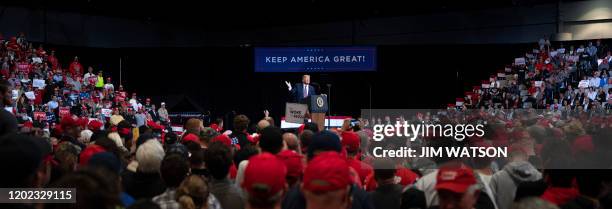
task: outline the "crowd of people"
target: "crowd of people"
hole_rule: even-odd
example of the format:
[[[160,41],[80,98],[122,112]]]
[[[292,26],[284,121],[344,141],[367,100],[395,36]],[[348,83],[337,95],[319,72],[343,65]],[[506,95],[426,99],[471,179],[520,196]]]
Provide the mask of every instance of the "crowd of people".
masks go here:
[[[472,91],[465,92],[464,98],[458,98],[456,103],[449,104],[449,107],[476,108],[501,108],[505,109],[522,108],[528,108],[547,109],[561,111],[571,111],[612,109],[612,82],[609,65],[612,60],[612,55],[608,46],[600,40],[589,41],[586,47],[582,44],[577,47],[573,45],[566,46],[562,42],[554,47],[548,39],[542,39],[538,42],[538,46],[515,59],[515,62],[496,73],[491,75],[489,80],[482,81],[482,85],[474,86]]]
[[[283,130],[275,126],[275,120],[267,115],[255,123],[256,131],[250,132],[251,121],[245,114],[233,117],[231,130],[225,130],[223,120],[208,124],[197,118],[187,119],[182,134],[169,131],[169,118],[163,102],[158,110],[147,98],[142,104],[134,93],[130,99],[120,85],[116,90],[109,77],[88,67],[86,74],[77,57],[63,69],[52,51],[48,54],[42,46],[35,48],[21,35],[0,42],[0,53],[3,60],[0,88],[0,164],[7,168],[0,180],[0,188],[76,188],[76,203],[1,203],[2,208],[44,208],[107,209],[126,208],[197,209],[204,208],[221,209],[266,208],[301,209],[349,208],[378,209],[386,208],[497,209],[566,208],[612,209],[612,182],[610,146],[612,119],[605,111],[611,106],[595,92],[607,92],[609,82],[605,66],[610,60],[609,49],[599,43],[583,50],[570,48],[564,52],[554,49],[545,39],[536,53],[523,64],[519,62],[506,71],[512,76],[497,76],[488,84],[469,93],[461,105],[473,112],[452,108],[443,114],[427,113],[404,117],[408,120],[450,124],[472,122],[487,124],[486,136],[466,139],[460,143],[451,138],[419,138],[423,146],[510,146],[510,157],[503,159],[483,159],[447,157],[425,162],[418,159],[376,159],[370,152],[372,147],[409,146],[409,141],[373,141],[371,128],[373,123],[393,123],[392,118],[364,120],[353,124],[349,118],[339,129],[320,130],[316,123],[306,123],[296,130]],[[571,168],[590,163],[597,170],[556,169],[550,168]],[[587,86],[580,85],[580,80],[588,80]]]

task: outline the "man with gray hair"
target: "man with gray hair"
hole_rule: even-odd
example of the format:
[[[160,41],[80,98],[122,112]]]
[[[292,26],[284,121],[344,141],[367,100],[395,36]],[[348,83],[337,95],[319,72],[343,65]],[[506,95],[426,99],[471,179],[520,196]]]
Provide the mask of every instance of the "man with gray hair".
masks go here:
[[[136,172],[128,171],[122,176],[124,191],[136,199],[145,198],[150,199],[164,192],[166,188],[162,180],[159,172],[160,170],[161,163],[165,155],[162,145],[160,144],[158,140],[148,140],[137,148],[136,155],[136,160],[138,164]]]

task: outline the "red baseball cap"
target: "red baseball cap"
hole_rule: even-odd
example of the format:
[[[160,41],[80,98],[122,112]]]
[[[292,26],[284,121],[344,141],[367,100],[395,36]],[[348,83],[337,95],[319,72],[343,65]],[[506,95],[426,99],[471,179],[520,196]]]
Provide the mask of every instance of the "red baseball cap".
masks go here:
[[[437,176],[437,180],[435,188],[437,190],[446,190],[457,193],[465,193],[469,187],[477,183],[474,175],[472,170],[468,168],[443,168],[445,167],[439,169]]]
[[[190,133],[182,137],[183,142],[192,141],[198,143],[199,143],[199,137],[194,134]]]
[[[284,163],[275,156],[269,153],[264,153],[251,157],[247,166],[244,172],[244,179],[241,186],[251,195],[261,198],[268,198],[277,194],[285,187],[286,183],[287,168]]]
[[[81,125],[81,128],[85,128],[88,124],[89,123],[89,119],[85,117],[82,117],[78,119],[78,123],[80,127]]]
[[[97,131],[101,130],[101,128],[103,125],[103,123],[97,120],[93,120],[89,122],[88,127],[89,129],[93,131]]]
[[[284,162],[284,163],[287,168],[287,176],[298,177],[302,176],[304,170],[304,166],[302,162],[303,156],[302,156],[291,150],[284,150],[277,154],[277,157]]]
[[[358,151],[360,147],[360,139],[358,135],[354,132],[350,131],[343,131],[341,135],[342,139],[341,143],[343,147],[345,147],[346,150],[352,152]]]
[[[218,135],[211,140],[211,142],[220,142],[229,147],[233,146],[232,145],[232,142],[228,135],[223,134],[219,134],[221,135]]]
[[[320,192],[335,191],[346,187],[351,184],[351,176],[349,172],[349,166],[347,161],[340,156],[337,152],[330,151],[321,153],[314,158],[306,167],[303,178],[303,188],[309,191]]]
[[[24,122],[23,126],[25,127],[32,128],[33,128],[33,123],[31,121],[28,121]]]
[[[80,153],[79,161],[79,165],[84,166],[82,165],[87,165],[88,162],[91,157],[95,154],[106,151],[102,146],[96,145],[95,144],[87,147]]]
[[[69,127],[74,127],[79,125],[79,123],[74,119],[70,116],[66,116],[68,117],[63,117],[60,122],[62,128],[65,129]]]
[[[210,125],[210,129],[211,128],[216,131],[219,132],[222,130],[220,129],[219,128],[218,124],[213,123],[213,124]]]

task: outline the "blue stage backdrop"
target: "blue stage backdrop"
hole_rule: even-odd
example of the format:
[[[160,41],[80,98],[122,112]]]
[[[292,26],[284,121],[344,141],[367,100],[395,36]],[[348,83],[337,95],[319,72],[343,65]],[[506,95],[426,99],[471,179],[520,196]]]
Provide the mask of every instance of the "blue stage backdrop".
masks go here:
[[[377,64],[376,55],[376,47],[255,47],[255,72],[344,72],[367,71],[376,71]]]

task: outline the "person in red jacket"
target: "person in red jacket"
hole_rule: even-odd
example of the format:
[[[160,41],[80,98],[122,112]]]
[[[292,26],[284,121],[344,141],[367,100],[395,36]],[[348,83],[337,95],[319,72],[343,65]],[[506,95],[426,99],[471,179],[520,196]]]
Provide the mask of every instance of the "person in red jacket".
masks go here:
[[[551,72],[553,70],[553,66],[549,58],[544,59],[542,56],[536,65],[535,64],[535,69],[539,71],[545,70],[549,72]]]
[[[40,45],[36,51],[36,54],[40,57],[44,57],[46,55],[46,51],[44,50],[42,45]]]
[[[69,72],[73,75],[79,75],[83,72],[83,68],[79,61],[78,57],[76,56],[75,56],[73,62],[70,64],[69,68]],[[79,74],[76,73],[78,72]]]
[[[53,50],[51,50],[50,54],[47,58],[48,62],[50,63],[53,70],[58,68],[59,64],[59,62],[56,56],[55,55],[55,51]]]

